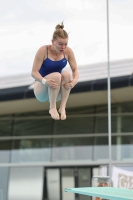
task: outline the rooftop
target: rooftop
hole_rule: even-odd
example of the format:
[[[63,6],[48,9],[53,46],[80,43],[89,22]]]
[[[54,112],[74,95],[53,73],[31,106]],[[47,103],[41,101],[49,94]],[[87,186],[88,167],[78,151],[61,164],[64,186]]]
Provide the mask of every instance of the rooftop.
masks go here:
[[[23,112],[29,112],[43,110],[48,110],[49,104],[48,102],[44,103],[40,103],[40,102],[36,100],[33,90],[34,80],[30,74],[23,74],[15,76],[8,77],[4,77],[0,78],[0,108],[1,114],[5,114]],[[67,103],[67,108],[75,107],[90,106],[94,105],[107,104],[108,100],[107,95],[107,73],[108,75],[107,67],[107,63],[98,63],[96,64],[91,64],[78,67],[80,76],[78,84],[72,89],[69,99]],[[115,61],[110,63],[111,88],[111,103],[115,103],[133,101],[133,59],[123,60]],[[68,67],[65,69],[69,70]]]

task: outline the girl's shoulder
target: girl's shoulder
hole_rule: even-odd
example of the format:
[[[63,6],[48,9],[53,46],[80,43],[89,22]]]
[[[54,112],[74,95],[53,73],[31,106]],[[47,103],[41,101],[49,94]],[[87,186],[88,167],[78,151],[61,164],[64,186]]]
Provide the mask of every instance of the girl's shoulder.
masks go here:
[[[70,52],[71,54],[72,50],[71,48],[67,46],[66,50],[69,54]]]
[[[69,60],[70,58],[74,57],[74,53],[73,50],[69,47],[67,47],[66,50],[67,59]]]
[[[45,45],[41,46],[38,50],[40,52],[46,52],[47,46],[49,45]]]
[[[73,55],[73,50],[69,47],[68,46],[65,50],[66,55],[71,56],[69,55]]]
[[[37,52],[37,55],[43,57],[45,60],[45,58],[47,54],[47,46],[49,45],[44,45],[40,47]]]

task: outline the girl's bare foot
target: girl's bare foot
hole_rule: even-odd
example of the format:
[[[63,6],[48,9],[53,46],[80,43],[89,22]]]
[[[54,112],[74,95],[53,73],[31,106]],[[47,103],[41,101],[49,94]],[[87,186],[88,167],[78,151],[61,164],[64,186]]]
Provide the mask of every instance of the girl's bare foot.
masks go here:
[[[59,115],[57,111],[56,108],[50,108],[49,113],[54,120],[59,120],[59,118],[60,120]]]
[[[59,112],[61,116],[61,120],[65,120],[66,118],[66,113],[65,109],[61,109],[61,108],[57,111]]]

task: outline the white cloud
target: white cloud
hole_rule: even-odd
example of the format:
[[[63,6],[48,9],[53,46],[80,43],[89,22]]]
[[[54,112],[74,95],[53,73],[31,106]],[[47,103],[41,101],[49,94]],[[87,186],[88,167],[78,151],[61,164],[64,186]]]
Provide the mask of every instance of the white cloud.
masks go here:
[[[26,72],[30,72],[35,54],[39,47],[45,44],[50,44],[53,31],[54,31],[55,25],[64,20],[66,31],[70,32],[69,37],[69,45],[74,51],[78,64],[87,64],[105,61],[107,58],[107,38],[106,15],[106,0],[64,0],[66,1],[58,0],[33,0],[35,1],[27,0],[23,1],[17,0],[13,0],[14,4],[9,3],[8,5],[6,0],[1,4],[0,11],[0,42],[1,46],[0,51],[0,75],[1,77],[4,73],[9,74]],[[133,6],[133,1],[119,0],[110,0],[109,3],[110,7],[109,11],[110,23],[110,56],[112,60],[131,58],[133,50],[133,14],[132,10]]]
[[[69,0],[65,0],[65,5],[67,8],[71,8],[77,10],[83,10],[84,8],[83,1],[81,0],[72,0],[74,1]]]
[[[1,19],[7,19],[5,20],[15,19],[16,15],[13,13],[10,13],[3,15]]]

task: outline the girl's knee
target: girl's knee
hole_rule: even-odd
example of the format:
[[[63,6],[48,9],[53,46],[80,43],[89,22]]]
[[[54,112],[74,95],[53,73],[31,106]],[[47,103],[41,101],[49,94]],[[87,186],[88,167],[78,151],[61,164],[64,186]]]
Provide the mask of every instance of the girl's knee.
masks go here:
[[[58,83],[62,82],[61,81],[61,74],[57,72],[53,72],[55,73],[51,73],[50,78],[53,79]]]
[[[61,74],[57,72],[56,74],[55,72],[55,79],[60,82],[61,80]]]
[[[69,72],[65,71],[63,72],[62,73],[62,81],[71,81],[73,79],[71,74]]]

